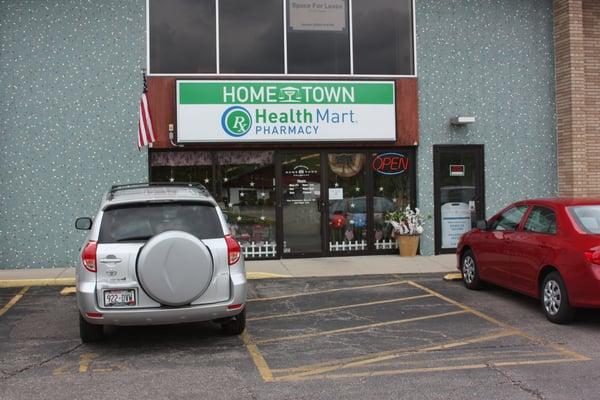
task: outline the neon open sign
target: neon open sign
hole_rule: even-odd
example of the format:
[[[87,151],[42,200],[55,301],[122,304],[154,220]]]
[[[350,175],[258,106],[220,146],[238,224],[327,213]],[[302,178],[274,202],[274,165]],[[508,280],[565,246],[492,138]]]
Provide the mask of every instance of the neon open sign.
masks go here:
[[[373,160],[372,165],[372,169],[377,172],[384,175],[394,175],[401,174],[407,171],[409,167],[409,159],[405,155],[398,153],[384,153],[376,156]]]

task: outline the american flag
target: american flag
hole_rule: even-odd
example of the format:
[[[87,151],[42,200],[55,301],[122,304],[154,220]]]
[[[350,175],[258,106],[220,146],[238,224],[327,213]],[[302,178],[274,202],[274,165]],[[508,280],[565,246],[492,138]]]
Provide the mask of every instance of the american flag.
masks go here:
[[[151,144],[155,141],[155,137],[150,113],[148,103],[148,97],[147,92],[148,92],[146,76],[145,73],[143,78],[144,84],[142,96],[140,102],[138,130],[138,149],[140,149],[144,146]]]

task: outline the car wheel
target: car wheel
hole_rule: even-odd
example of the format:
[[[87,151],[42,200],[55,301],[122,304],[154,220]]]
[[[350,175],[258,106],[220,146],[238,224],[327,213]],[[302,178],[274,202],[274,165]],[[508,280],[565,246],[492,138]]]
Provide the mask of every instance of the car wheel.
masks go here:
[[[222,332],[228,335],[238,335],[242,334],[245,329],[246,323],[246,309],[244,308],[242,312],[227,322],[221,324]]]
[[[477,264],[474,256],[472,250],[466,250],[461,259],[461,271],[464,284],[468,289],[475,290],[481,289],[482,285],[479,275]]]
[[[574,316],[574,309],[570,306],[566,287],[562,278],[558,272],[552,272],[546,276],[543,282],[541,290],[542,294],[541,299],[543,310],[548,320],[554,323],[562,324],[571,321]]]
[[[82,342],[85,343],[97,342],[102,340],[104,336],[103,331],[103,325],[97,325],[91,324],[84,319],[80,313],[79,318],[79,323],[80,337]]]

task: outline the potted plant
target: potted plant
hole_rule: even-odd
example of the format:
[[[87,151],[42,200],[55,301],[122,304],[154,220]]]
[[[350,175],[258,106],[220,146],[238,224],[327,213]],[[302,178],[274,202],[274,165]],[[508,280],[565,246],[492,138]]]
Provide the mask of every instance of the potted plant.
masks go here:
[[[409,205],[403,210],[391,211],[386,214],[386,222],[392,225],[393,230],[393,234],[397,242],[400,256],[416,256],[421,233],[423,232],[423,223],[424,219],[417,207],[413,211]]]

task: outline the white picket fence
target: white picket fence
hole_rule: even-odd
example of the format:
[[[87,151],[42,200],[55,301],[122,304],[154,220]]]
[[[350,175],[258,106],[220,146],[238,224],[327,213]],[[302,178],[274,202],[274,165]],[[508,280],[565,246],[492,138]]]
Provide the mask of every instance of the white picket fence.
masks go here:
[[[241,245],[245,258],[251,259],[252,258],[261,258],[276,257],[276,242],[262,242],[258,243],[252,242],[250,243]]]
[[[378,250],[396,249],[397,248],[397,244],[395,240],[393,239],[389,239],[385,240],[379,240],[375,241],[375,248]]]
[[[364,240],[360,241],[340,242],[329,242],[329,251],[350,251],[365,250],[367,247],[367,242]]]

